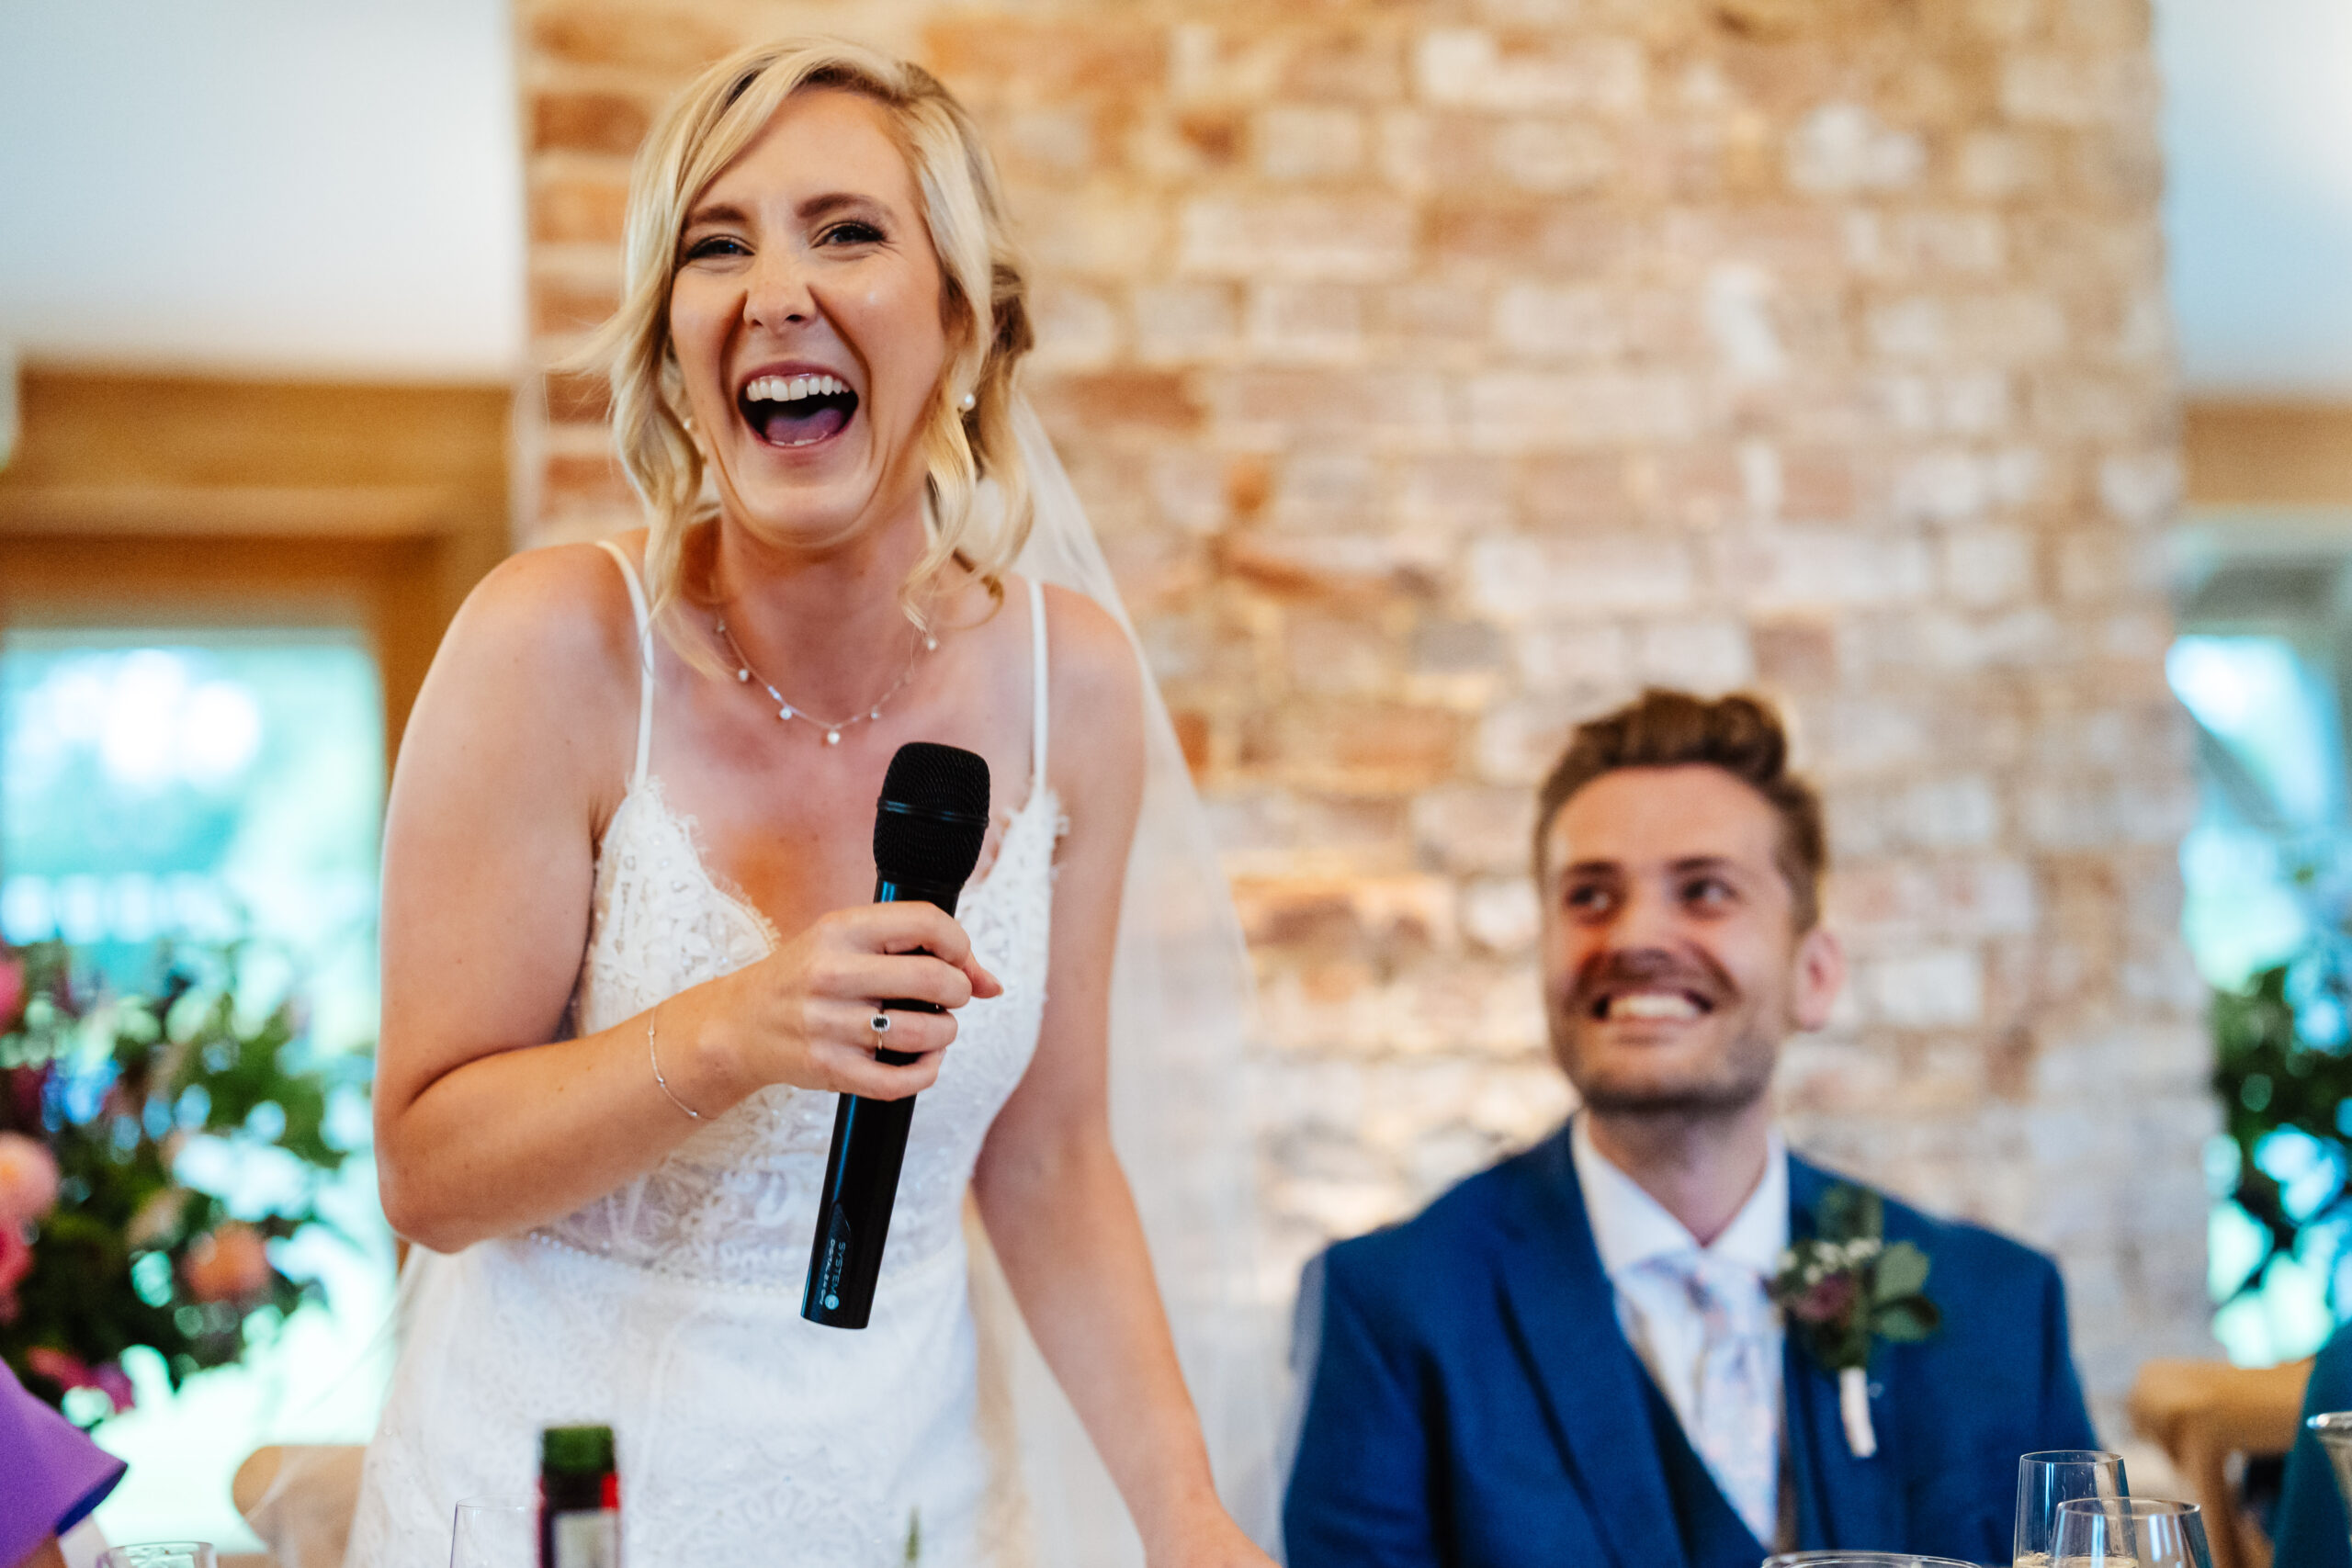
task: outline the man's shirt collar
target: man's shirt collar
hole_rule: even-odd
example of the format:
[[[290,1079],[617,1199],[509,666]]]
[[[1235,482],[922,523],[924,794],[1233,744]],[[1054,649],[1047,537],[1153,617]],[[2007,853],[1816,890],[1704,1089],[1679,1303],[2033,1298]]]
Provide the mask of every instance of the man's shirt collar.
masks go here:
[[[1720,1260],[1736,1263],[1768,1281],[1775,1275],[1791,1235],[1787,1148],[1776,1129],[1770,1134],[1768,1158],[1762,1177],[1732,1221],[1711,1247],[1702,1247],[1688,1229],[1637,1183],[1593,1146],[1585,1115],[1580,1113],[1573,1120],[1570,1134],[1571,1155],[1604,1273],[1614,1282],[1634,1269],[1660,1258],[1702,1251]]]

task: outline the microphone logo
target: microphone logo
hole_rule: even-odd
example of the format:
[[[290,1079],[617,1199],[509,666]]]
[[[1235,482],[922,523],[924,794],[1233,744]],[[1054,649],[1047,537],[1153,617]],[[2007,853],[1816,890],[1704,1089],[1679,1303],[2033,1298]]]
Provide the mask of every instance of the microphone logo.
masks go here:
[[[839,1310],[841,1283],[852,1255],[853,1228],[846,1208],[835,1206],[831,1213],[819,1275],[819,1284],[823,1306],[829,1310]]]

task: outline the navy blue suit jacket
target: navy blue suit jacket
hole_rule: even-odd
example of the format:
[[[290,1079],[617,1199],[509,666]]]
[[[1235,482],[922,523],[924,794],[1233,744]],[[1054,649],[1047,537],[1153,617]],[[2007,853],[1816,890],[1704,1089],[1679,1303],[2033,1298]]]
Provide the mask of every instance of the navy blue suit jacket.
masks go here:
[[[1290,1568],[1755,1568],[1761,1551],[1690,1455],[1664,1402],[1622,1333],[1562,1130],[1539,1146],[1463,1182],[1408,1224],[1337,1245],[1310,1267],[1300,1311],[1302,1358],[1312,1358],[1297,1457],[1284,1503],[1284,1530]],[[1789,1438],[1801,1546],[1914,1551],[1990,1563],[2009,1556],[2018,1456],[2030,1450],[2097,1447],[2071,1358],[2060,1277],[2049,1259],[1983,1228],[1932,1218],[1889,1200],[1885,1235],[1920,1246],[1932,1260],[1927,1292],[1943,1307],[1943,1330],[1923,1345],[1880,1347],[1871,1368],[1876,1456],[1855,1459],[1842,1432],[1835,1382],[1792,1345],[1785,1370]],[[1802,1235],[1835,1176],[1792,1158],[1792,1230]]]
[[[2306,1428],[2300,1429],[2287,1463],[2274,1542],[2275,1562],[2290,1568],[2352,1568],[2352,1546],[2347,1546],[2347,1517],[2330,1461],[2318,1439]],[[2352,1409],[2352,1326],[2338,1329],[2317,1354],[2308,1384],[2302,1413],[2306,1421],[2312,1416]]]

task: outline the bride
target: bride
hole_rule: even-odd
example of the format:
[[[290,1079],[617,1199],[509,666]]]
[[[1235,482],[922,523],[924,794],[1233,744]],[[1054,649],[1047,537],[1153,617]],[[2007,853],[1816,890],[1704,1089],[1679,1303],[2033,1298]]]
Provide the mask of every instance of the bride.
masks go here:
[[[550,1424],[614,1426],[623,1479],[624,1555],[635,1565],[776,1561],[834,1567],[1030,1562],[1038,1547],[1006,1433],[1016,1344],[976,1327],[964,1224],[967,1190],[1018,1309],[1158,1568],[1233,1568],[1269,1562],[1230,1519],[1213,1485],[1207,1450],[1114,1141],[1110,1041],[1132,1008],[1169,1030],[1234,981],[1228,908],[1199,891],[1197,813],[1080,516],[1014,372],[1032,340],[990,163],[962,107],[921,70],[831,41],[746,51],[706,72],[672,106],[640,153],[630,198],[623,305],[603,335],[621,454],[650,525],[625,540],[525,553],[477,591],[451,628],[406,730],[386,827],[378,1150],[387,1214],[416,1246],[403,1280],[403,1350],[371,1450],[349,1559],[355,1568],[427,1568],[447,1552],[453,1504],[468,1495],[527,1490]],[[920,1096],[871,1325],[861,1333],[805,1323],[797,1312],[837,1095]],[[922,904],[873,905],[869,844],[878,784],[893,751],[915,739],[979,753],[992,778],[992,826],[957,919]],[[1201,976],[1128,969],[1139,907],[1126,881],[1190,862]],[[1212,1115],[1181,1066],[1146,1082],[1161,1123]],[[883,1065],[873,1026],[878,998],[923,998],[945,1010],[892,1013],[888,1043],[917,1060]],[[1086,581],[1100,597],[1040,584],[1040,573]],[[1148,897],[1184,903],[1181,869]]]

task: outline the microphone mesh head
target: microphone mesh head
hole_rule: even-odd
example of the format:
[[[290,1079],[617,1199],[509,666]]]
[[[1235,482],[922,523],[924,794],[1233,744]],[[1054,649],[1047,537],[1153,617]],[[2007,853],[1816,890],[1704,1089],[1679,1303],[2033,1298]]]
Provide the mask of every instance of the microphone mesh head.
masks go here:
[[[935,743],[911,741],[897,750],[887,772],[876,819],[874,852],[877,874],[888,882],[961,886],[975,867],[987,829],[990,778],[985,760],[972,751]]]

